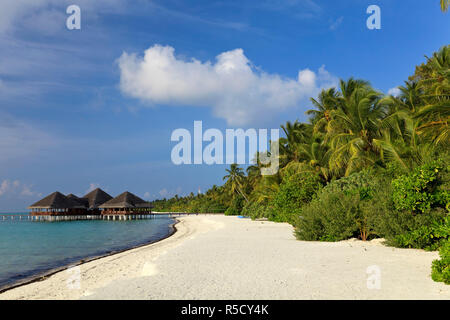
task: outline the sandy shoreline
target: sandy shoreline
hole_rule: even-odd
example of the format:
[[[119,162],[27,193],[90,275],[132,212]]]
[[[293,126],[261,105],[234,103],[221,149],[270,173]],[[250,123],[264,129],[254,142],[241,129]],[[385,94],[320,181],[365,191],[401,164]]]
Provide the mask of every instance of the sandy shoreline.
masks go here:
[[[431,261],[439,257],[437,253],[411,249],[399,249],[382,246],[378,241],[366,243],[351,240],[335,243],[303,242],[295,240],[291,225],[266,222],[258,222],[226,216],[189,216],[178,219],[177,232],[170,237],[158,242],[92,261],[80,265],[80,288],[66,285],[74,275],[66,270],[59,272],[42,281],[36,282],[12,289],[0,294],[0,300],[5,299],[446,299],[450,299],[450,286],[432,281],[430,277]],[[367,268],[373,266],[380,271],[380,289],[369,289]]]

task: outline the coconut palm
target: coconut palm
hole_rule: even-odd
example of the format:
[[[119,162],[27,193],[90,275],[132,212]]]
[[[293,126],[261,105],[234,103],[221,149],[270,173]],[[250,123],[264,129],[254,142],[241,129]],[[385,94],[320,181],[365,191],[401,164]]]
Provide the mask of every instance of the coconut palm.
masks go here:
[[[301,153],[301,157],[303,160],[303,166],[301,167],[301,171],[318,173],[324,182],[330,181],[332,177],[332,173],[329,167],[329,158],[331,153],[329,147],[322,141],[317,141],[317,140],[307,144],[302,144],[300,147]]]
[[[373,165],[378,159],[376,146],[373,143],[373,139],[379,137],[381,121],[386,114],[386,106],[380,102],[381,98],[381,94],[368,86],[367,82],[351,79],[347,82],[341,81],[341,89],[343,93],[339,109],[333,112],[327,133],[327,141],[329,141],[332,152],[330,156],[330,169],[337,174],[343,174],[348,175],[353,172],[369,165]]]
[[[418,134],[423,136],[431,140],[437,145],[441,145],[446,146],[450,145],[450,130],[449,126],[450,120],[450,100],[444,100],[431,104],[427,105],[420,109],[420,111],[416,113],[414,117],[419,120],[420,125],[416,129]]]
[[[340,93],[334,87],[329,89],[323,89],[319,94],[318,99],[311,98],[311,102],[312,102],[315,109],[313,109],[306,111],[306,114],[311,116],[311,122],[314,126],[314,132],[317,133],[322,131],[326,128],[329,123],[331,119],[331,112],[337,109],[338,103],[338,98],[340,97]]]
[[[255,187],[251,195],[252,196],[252,200],[260,204],[269,204],[275,197],[279,189],[279,186],[281,182],[281,178],[279,172],[275,175],[269,176],[263,176],[259,183]]]
[[[355,91],[365,88],[370,88],[370,83],[367,81],[359,79],[355,79],[351,77],[351,78],[346,81],[342,79],[340,80],[339,87],[341,94],[341,98],[337,100],[341,101],[340,102],[345,104],[345,102],[350,100],[352,97]]]
[[[298,145],[305,142],[309,140],[313,130],[311,124],[301,123],[297,119],[294,123],[288,122],[284,125],[280,125],[285,135],[286,136],[279,139],[280,158],[281,166],[285,165],[291,161],[299,161],[299,154]]]
[[[449,85],[450,79],[450,45],[442,47],[438,52],[435,52],[431,58],[427,57],[427,63],[421,66],[418,76],[418,81],[425,90],[427,94],[427,97],[446,98],[450,95],[450,89]]]
[[[236,164],[231,164],[229,169],[225,169],[228,174],[223,177],[223,180],[227,180],[226,182],[230,187],[231,192],[233,195],[238,194],[242,196],[248,203],[248,199],[247,197],[243,191],[243,184],[245,179],[245,175],[242,168],[241,168]]]
[[[373,140],[374,144],[379,150],[381,160],[385,163],[394,163],[405,170],[410,170],[431,160],[435,154],[436,148],[431,142],[417,134],[417,121],[411,118],[409,119],[405,119],[399,116],[396,120],[400,123],[396,126],[395,125],[396,131],[389,128],[382,128],[380,137]]]
[[[419,134],[432,140],[435,144],[450,145],[450,131],[449,127],[450,117],[450,46],[444,46],[430,58],[427,58],[427,63],[422,67],[419,79],[419,84],[423,91],[423,102],[421,107],[413,117],[420,122],[416,130]]]
[[[261,169],[264,167],[259,159],[259,156],[256,156],[256,164],[248,166],[246,170],[248,183],[250,187],[254,188],[261,178]]]
[[[397,97],[391,96],[387,97],[384,101],[392,106],[395,111],[401,111],[406,110],[411,112],[415,112],[418,106],[420,106],[423,102],[422,98],[423,94],[423,90],[417,81],[405,81],[405,85],[398,87],[400,93]]]

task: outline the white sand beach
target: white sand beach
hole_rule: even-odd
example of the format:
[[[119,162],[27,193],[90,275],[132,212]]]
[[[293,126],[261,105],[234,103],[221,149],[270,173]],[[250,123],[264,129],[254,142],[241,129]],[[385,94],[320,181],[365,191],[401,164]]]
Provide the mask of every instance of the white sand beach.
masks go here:
[[[0,295],[0,299],[450,299],[450,286],[432,281],[430,277],[431,261],[439,257],[437,253],[411,249],[399,249],[383,246],[379,241],[365,242],[354,240],[332,243],[306,242],[296,240],[291,225],[212,215],[182,217],[176,227],[178,232],[163,241],[86,263],[80,266],[80,288],[68,286],[66,281],[74,275],[66,271],[59,272],[42,281],[36,282],[7,291]],[[369,289],[367,283],[370,275],[365,272],[371,266],[380,271],[379,288]]]

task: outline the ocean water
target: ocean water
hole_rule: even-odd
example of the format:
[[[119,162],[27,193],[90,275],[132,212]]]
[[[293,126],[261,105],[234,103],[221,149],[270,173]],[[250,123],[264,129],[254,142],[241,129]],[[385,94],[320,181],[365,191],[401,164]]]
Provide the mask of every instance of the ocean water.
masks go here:
[[[102,220],[82,221],[50,222],[40,222],[24,220],[0,220],[0,288],[32,276],[41,274],[58,267],[66,266],[84,259],[98,256],[159,240],[168,236],[171,231],[170,226],[174,223],[173,219],[165,216],[149,219],[125,221],[106,221]]]

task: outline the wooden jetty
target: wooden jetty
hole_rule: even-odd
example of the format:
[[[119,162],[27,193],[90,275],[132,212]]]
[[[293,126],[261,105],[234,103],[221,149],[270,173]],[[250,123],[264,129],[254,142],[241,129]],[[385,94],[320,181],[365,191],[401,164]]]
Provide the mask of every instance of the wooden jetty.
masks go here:
[[[153,212],[150,214],[117,214],[87,215],[40,215],[22,214],[0,215],[0,221],[10,221],[15,220],[22,221],[49,222],[70,221],[93,220],[120,221],[140,220],[147,219],[152,219],[165,216],[173,218],[177,217],[195,215],[221,215],[224,213],[194,213],[172,212]]]

